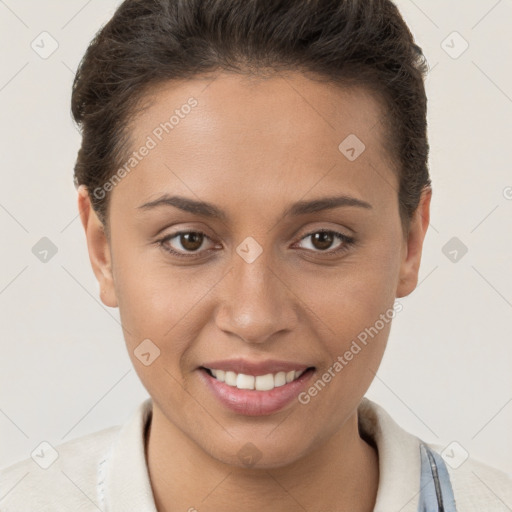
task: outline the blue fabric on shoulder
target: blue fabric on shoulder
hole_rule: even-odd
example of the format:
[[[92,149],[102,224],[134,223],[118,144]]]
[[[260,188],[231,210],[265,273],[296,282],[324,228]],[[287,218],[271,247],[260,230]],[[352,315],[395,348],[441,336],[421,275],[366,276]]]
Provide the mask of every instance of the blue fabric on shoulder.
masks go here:
[[[440,455],[431,449],[425,443],[420,443],[421,461],[420,496],[419,500],[418,512],[456,512],[455,499],[446,464]]]

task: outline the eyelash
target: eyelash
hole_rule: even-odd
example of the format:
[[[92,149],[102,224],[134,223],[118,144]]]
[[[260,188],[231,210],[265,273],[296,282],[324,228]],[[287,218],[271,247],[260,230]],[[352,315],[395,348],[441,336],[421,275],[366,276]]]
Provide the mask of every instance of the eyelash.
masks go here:
[[[326,233],[333,234],[339,240],[343,242],[341,246],[334,250],[318,251],[305,250],[308,251],[319,254],[336,255],[344,252],[350,249],[350,247],[354,245],[355,239],[346,235],[333,230],[323,229],[317,229],[303,236],[299,241],[299,242],[317,233]],[[164,237],[155,242],[163,249],[174,256],[186,258],[195,258],[200,257],[200,253],[182,253],[174,250],[165,245],[165,243],[181,235],[194,233],[195,234],[202,234],[207,239],[211,239],[204,233],[200,231],[187,230],[183,231],[180,231]],[[208,251],[215,250],[213,249],[209,249]]]

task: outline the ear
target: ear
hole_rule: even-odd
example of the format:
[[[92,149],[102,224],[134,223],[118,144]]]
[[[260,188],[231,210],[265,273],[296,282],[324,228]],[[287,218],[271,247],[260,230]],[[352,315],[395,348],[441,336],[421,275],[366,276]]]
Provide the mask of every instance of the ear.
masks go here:
[[[117,307],[118,305],[114,284],[112,269],[112,260],[109,242],[105,233],[104,226],[100,220],[92,207],[88,191],[85,185],[80,185],[78,189],[78,205],[81,221],[85,231],[87,241],[89,256],[92,267],[100,288],[100,298],[105,305],[111,307]]]
[[[400,269],[399,280],[395,297],[400,298],[409,295],[417,286],[419,270],[424,239],[429,225],[430,215],[430,205],[432,193],[431,187],[426,187],[422,192],[419,204],[411,220],[406,242],[403,258]]]

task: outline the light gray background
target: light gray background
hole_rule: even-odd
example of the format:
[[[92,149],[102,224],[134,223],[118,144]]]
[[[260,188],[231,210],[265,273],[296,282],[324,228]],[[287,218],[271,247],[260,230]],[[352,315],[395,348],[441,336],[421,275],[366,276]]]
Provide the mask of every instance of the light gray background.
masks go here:
[[[431,69],[427,83],[429,99],[430,163],[434,189],[431,220],[417,290],[401,301],[405,308],[394,321],[385,358],[367,396],[384,406],[400,425],[424,439],[445,446],[455,440],[472,456],[512,474],[512,173],[511,169],[512,101],[512,0],[401,0],[396,2],[428,59]],[[98,299],[98,288],[89,263],[84,234],[77,213],[72,171],[80,139],[70,117],[70,92],[75,69],[94,33],[110,18],[119,2],[108,0],[0,0],[0,37],[2,58],[0,72],[1,149],[0,226],[0,308],[1,342],[0,373],[0,468],[27,457],[42,440],[55,444],[125,421],[147,394],[137,377],[126,352],[116,309],[105,308]],[[45,30],[58,42],[59,48],[45,60],[30,47]],[[31,251],[40,238],[47,237],[59,248],[57,254],[43,264]],[[469,251],[453,263],[442,249],[455,236]],[[454,59],[463,42],[452,32],[456,31],[470,44],[466,52]]]

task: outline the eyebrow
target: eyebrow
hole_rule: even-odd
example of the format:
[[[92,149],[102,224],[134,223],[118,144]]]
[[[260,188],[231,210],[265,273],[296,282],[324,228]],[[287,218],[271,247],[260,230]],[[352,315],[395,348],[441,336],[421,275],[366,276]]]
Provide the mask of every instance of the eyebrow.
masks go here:
[[[210,218],[217,218],[226,221],[228,216],[225,212],[213,204],[180,196],[172,196],[165,194],[159,198],[139,206],[138,209],[149,210],[164,206],[171,206],[190,213]],[[308,201],[300,201],[295,203],[286,209],[283,213],[283,218],[289,215],[296,216],[313,213],[340,207],[357,207],[367,209],[373,209],[372,205],[362,200],[346,195],[320,198]]]

